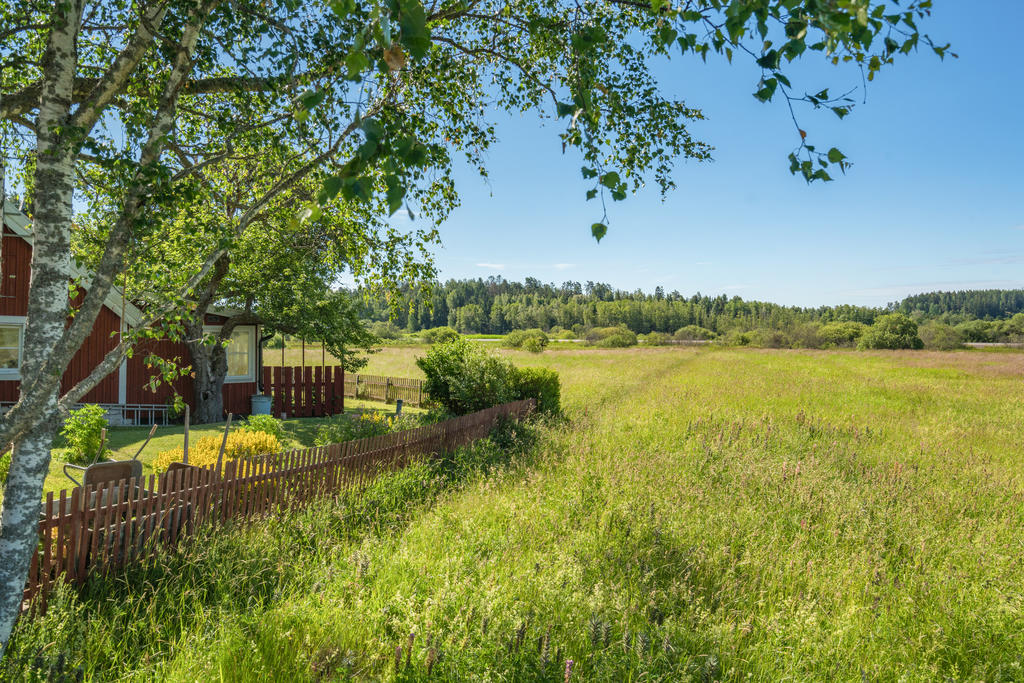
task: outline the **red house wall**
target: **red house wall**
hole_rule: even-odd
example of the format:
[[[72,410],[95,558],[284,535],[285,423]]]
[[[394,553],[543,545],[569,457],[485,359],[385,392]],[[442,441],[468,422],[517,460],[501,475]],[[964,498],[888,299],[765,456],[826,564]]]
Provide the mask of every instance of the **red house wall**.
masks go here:
[[[27,314],[31,256],[32,248],[24,239],[5,230],[3,240],[2,267],[3,281],[0,287],[0,315],[23,316]],[[103,307],[90,334],[72,359],[62,378],[61,390],[67,390],[86,377],[108,352],[116,346],[119,329],[119,317],[107,308]],[[108,403],[118,403],[118,378],[116,372],[105,378],[83,398],[83,402]],[[0,381],[0,401],[16,401],[19,381]],[[72,303],[79,304],[80,296]]]
[[[30,267],[32,248],[27,242],[4,227],[0,292],[0,315],[23,316],[27,314]],[[166,404],[174,393],[169,386],[161,385],[154,394],[149,388],[150,377],[157,371],[145,367],[145,358],[153,352],[165,359],[179,358],[179,364],[186,365],[190,363],[187,347],[181,343],[162,340],[141,343],[127,362],[126,373],[126,399],[128,403],[143,404]],[[62,390],[66,390],[85,377],[117,343],[120,324],[119,315],[103,306],[92,331],[70,363],[62,379]],[[257,382],[226,384],[224,388],[225,411],[246,416],[250,411],[249,397],[257,391]],[[84,397],[83,402],[118,404],[119,373],[115,370]],[[20,381],[0,381],[0,401],[12,402],[17,400]],[[191,403],[192,381],[189,376],[177,380],[173,386]],[[221,324],[225,318],[211,315],[207,317],[207,324]]]
[[[146,367],[146,359],[151,353],[168,360],[176,360],[179,367],[192,363],[185,343],[166,340],[148,340],[137,345],[133,358],[129,359],[127,366],[127,403],[164,404],[169,402],[174,394],[171,386],[161,382],[154,393],[149,386],[150,379],[156,371]],[[251,409],[250,398],[259,389],[256,382],[226,383],[223,388],[224,413],[230,412],[236,415],[248,415]],[[189,375],[178,379],[173,383],[173,387],[194,409],[192,379]],[[223,319],[208,315],[206,322],[210,324],[219,324]]]
[[[22,238],[12,233],[5,226],[3,235],[2,254],[2,266],[0,270],[2,274],[2,283],[0,283],[0,315],[17,316],[25,316],[27,312],[29,277],[30,276],[31,246]]]

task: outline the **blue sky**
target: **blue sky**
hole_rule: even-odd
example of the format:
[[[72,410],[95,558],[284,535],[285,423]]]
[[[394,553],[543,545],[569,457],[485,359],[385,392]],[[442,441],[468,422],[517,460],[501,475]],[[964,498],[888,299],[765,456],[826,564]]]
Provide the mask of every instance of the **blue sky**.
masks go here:
[[[715,148],[713,163],[682,163],[674,173],[678,187],[663,203],[654,185],[623,202],[609,204],[610,234],[597,245],[588,228],[601,215],[596,201],[585,202],[578,155],[561,153],[558,124],[529,117],[499,119],[499,144],[488,154],[489,181],[464,168],[456,173],[462,204],[442,227],[443,247],[435,252],[442,279],[500,275],[513,280],[533,276],[545,281],[605,281],[618,288],[725,294],[795,305],[884,304],[912,293],[935,290],[1024,287],[1024,76],[1015,33],[1024,23],[1024,3],[1019,0],[937,0],[932,20],[922,28],[938,41],[950,41],[960,58],[941,61],[928,50],[905,58],[868,85],[867,101],[842,122],[829,112],[804,112],[799,116],[812,141],[842,149],[856,165],[833,183],[808,186],[789,174],[786,157],[796,142],[784,103],[759,104],[751,95],[758,74],[749,66],[676,58],[665,66],[665,90],[704,110],[708,119],[692,129]],[[801,68],[805,87],[859,85],[859,73],[809,65]]]

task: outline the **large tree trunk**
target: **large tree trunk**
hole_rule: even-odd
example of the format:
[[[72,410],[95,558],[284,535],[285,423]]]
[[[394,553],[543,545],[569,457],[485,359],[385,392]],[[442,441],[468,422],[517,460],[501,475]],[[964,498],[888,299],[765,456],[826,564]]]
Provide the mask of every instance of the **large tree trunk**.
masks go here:
[[[224,419],[223,388],[227,373],[227,363],[226,354],[222,345],[218,344],[211,346],[192,340],[188,343],[194,375],[194,402],[193,421],[198,424],[218,423]],[[196,335],[190,335],[190,339],[197,339]]]
[[[22,598],[32,554],[38,543],[38,520],[40,512],[43,486],[50,462],[50,449],[55,433],[55,420],[41,423],[15,444],[6,486],[2,512],[3,532],[0,536],[0,595],[0,643],[5,651],[14,623],[21,611]],[[51,411],[56,415],[56,401],[51,404]]]
[[[64,331],[68,312],[68,284],[71,273],[70,233],[73,189],[73,150],[60,131],[69,118],[74,75],[77,66],[76,39],[81,20],[82,0],[72,0],[67,3],[59,3],[44,59],[44,81],[37,122],[37,163],[35,177],[33,236],[34,240],[27,321],[24,337],[21,395],[35,397],[43,407],[31,420],[32,428],[15,442],[0,517],[0,657],[4,653],[21,608],[22,594],[33,552],[37,543],[37,524],[43,485],[50,460],[50,447],[57,428],[57,402],[60,378],[45,375],[43,368]]]

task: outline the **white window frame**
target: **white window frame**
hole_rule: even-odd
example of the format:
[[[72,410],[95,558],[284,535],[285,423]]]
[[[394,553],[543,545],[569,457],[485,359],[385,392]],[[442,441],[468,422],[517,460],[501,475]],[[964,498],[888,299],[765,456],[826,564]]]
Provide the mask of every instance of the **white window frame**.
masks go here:
[[[245,329],[249,330],[248,361],[248,373],[245,375],[226,375],[225,379],[225,383],[252,383],[256,382],[256,354],[257,332],[256,327],[251,325],[238,325],[232,333]],[[208,334],[218,335],[223,327],[219,325],[204,325],[204,333]]]
[[[21,375],[20,369],[23,362],[24,346],[24,337],[26,316],[0,316],[0,325],[14,325],[19,327],[18,350],[18,368],[0,368],[0,381],[4,381],[21,380]]]

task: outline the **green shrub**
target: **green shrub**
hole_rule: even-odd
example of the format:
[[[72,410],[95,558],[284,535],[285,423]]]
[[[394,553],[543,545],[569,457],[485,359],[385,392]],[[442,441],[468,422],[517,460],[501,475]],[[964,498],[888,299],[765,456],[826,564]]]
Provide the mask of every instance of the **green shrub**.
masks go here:
[[[515,379],[515,391],[517,399],[533,398],[538,400],[538,411],[550,414],[556,414],[560,412],[560,380],[557,372],[549,369],[528,367],[517,369]]]
[[[275,349],[279,349],[284,348],[285,344],[284,338],[281,333],[276,333],[264,344],[264,348]]]
[[[8,450],[0,455],[0,486],[6,485],[6,483],[10,468],[12,451]]]
[[[909,317],[901,313],[894,313],[878,317],[872,325],[859,340],[858,349],[918,349],[923,348],[923,342],[919,336],[917,324]]]
[[[949,350],[963,348],[963,336],[957,329],[947,324],[933,320],[919,327],[919,335],[926,349]]]
[[[455,340],[460,337],[459,333],[453,328],[446,326],[439,327],[420,331],[420,336],[427,344],[440,344]]]
[[[62,429],[61,434],[68,448],[67,461],[76,464],[88,464],[97,459],[101,460],[109,458],[111,451],[104,446],[102,454],[100,451],[101,433],[108,425],[105,409],[95,404],[88,404],[77,410],[71,412]]]
[[[537,337],[530,337],[525,340],[522,346],[523,349],[532,353],[542,353],[546,347],[548,342]]]
[[[636,334],[624,326],[618,326],[616,327],[594,328],[588,331],[585,338],[588,344],[606,348],[621,348],[635,346],[638,342]]]
[[[375,411],[361,413],[357,415],[338,415],[319,427],[315,439],[315,445],[322,446],[387,434],[397,430],[395,416]]]
[[[285,433],[282,422],[278,419],[270,415],[250,415],[245,422],[245,428],[250,431],[265,433],[275,437],[280,442],[285,441]]]
[[[514,383],[516,374],[515,368],[509,362],[494,356],[481,345],[461,338],[434,345],[425,356],[416,361],[426,377],[424,388],[432,399],[454,415],[462,415],[510,401],[515,399]]]
[[[722,342],[731,346],[748,346],[751,342],[751,337],[750,333],[735,329],[727,332],[721,339]]]
[[[671,344],[671,337],[666,333],[654,331],[656,332],[651,332],[643,337],[644,343],[649,346],[665,346]]]
[[[747,333],[748,345],[759,348],[787,348],[792,345],[790,339],[783,331],[767,328],[758,328]]]
[[[966,342],[978,343],[993,342],[995,339],[995,321],[991,322],[982,320],[971,320],[958,324],[956,328]]]
[[[702,341],[714,339],[717,335],[714,331],[697,325],[688,325],[675,331],[674,338],[680,341]]]
[[[796,325],[789,331],[790,346],[794,348],[822,348],[824,343],[820,335],[820,331],[822,327],[821,323],[815,322],[809,322]]]
[[[371,324],[369,328],[370,332],[376,337],[383,340],[393,340],[401,337],[401,331],[392,323],[388,321],[379,321]]]
[[[861,322],[847,321],[843,322],[831,322],[824,325],[818,330],[818,335],[821,339],[823,346],[851,347],[856,345],[857,340],[862,336],[869,327]]]
[[[506,335],[503,341],[503,345],[508,348],[521,348],[536,353],[542,352],[549,342],[549,336],[539,329],[532,329],[528,330],[516,330]]]

